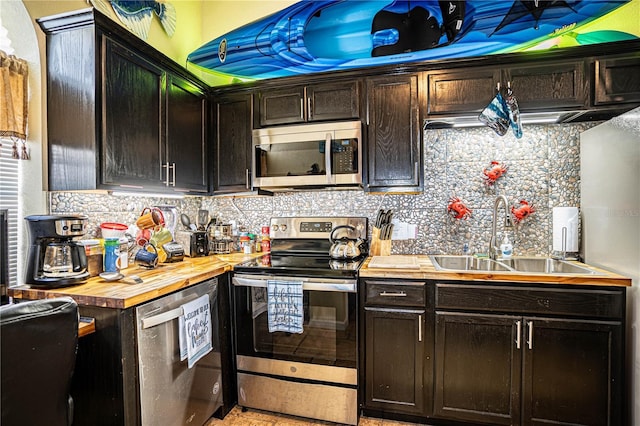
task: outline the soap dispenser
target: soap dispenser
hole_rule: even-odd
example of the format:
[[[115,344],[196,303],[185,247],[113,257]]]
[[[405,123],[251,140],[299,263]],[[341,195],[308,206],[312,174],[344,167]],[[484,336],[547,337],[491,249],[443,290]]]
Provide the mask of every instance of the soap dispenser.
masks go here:
[[[507,234],[506,233],[500,246],[500,249],[502,258],[510,258],[512,255],[513,251],[513,247],[511,243]]]

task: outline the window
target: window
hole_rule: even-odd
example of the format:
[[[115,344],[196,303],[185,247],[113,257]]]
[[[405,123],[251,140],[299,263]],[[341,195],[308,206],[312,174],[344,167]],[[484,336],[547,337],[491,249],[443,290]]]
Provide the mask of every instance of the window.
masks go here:
[[[2,267],[1,283],[9,286],[17,284],[17,275],[18,215],[18,188],[19,166],[20,160],[12,158],[13,146],[13,141],[8,138],[0,138],[0,176],[0,211],[3,212],[2,219],[6,221],[8,234],[0,234],[0,251],[5,259],[0,259]],[[3,263],[6,259],[7,264]],[[0,226],[4,225],[0,222]],[[4,281],[5,277],[8,281]]]

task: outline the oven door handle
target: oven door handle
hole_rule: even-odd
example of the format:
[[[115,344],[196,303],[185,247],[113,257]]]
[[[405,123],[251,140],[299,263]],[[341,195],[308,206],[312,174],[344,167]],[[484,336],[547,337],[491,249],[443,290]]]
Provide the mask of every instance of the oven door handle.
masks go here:
[[[232,282],[234,286],[257,287],[266,288],[268,280],[291,281],[302,281],[303,290],[318,291],[349,292],[349,293],[357,293],[357,280],[343,280],[335,279],[329,280],[305,278],[306,277],[286,277],[264,276],[233,275]]]

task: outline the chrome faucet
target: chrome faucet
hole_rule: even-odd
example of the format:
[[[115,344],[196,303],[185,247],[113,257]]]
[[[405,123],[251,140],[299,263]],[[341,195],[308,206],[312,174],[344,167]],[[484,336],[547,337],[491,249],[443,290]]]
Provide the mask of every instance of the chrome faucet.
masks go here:
[[[489,243],[489,257],[493,260],[497,259],[500,248],[497,245],[497,217],[498,211],[500,204],[504,205],[505,218],[504,225],[505,228],[512,228],[512,221],[509,210],[508,205],[508,201],[504,195],[500,195],[496,197],[494,205],[493,212],[491,237]]]

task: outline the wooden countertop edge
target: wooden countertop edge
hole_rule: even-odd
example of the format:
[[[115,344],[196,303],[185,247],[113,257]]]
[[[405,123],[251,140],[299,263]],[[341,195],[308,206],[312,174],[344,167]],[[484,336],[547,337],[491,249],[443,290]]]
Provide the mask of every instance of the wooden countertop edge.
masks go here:
[[[8,293],[11,297],[31,300],[67,296],[72,297],[79,305],[123,309],[131,307],[190,286],[216,277],[232,270],[234,265],[263,254],[259,253],[248,255],[240,253],[235,254],[188,258],[180,262],[164,264],[152,270],[146,270],[139,268],[128,268],[122,271],[126,275],[138,275],[144,282],[140,284],[131,284],[120,282],[107,282],[99,277],[90,278],[86,283],[74,286],[51,289],[32,288],[27,285],[22,285],[8,289]]]
[[[582,275],[574,274],[570,275],[530,274],[526,273],[470,271],[461,272],[436,270],[431,261],[427,255],[416,255],[420,269],[380,268],[367,268],[371,257],[366,260],[359,272],[359,278],[391,278],[414,279],[445,280],[513,282],[558,285],[582,285],[630,287],[632,283],[632,279],[593,266],[578,262],[580,266],[585,266],[604,275]]]

